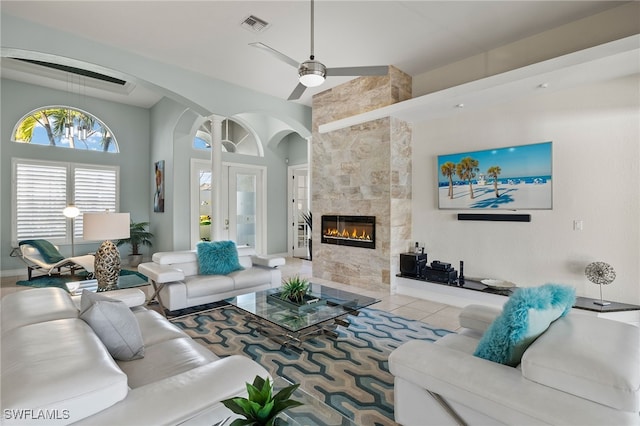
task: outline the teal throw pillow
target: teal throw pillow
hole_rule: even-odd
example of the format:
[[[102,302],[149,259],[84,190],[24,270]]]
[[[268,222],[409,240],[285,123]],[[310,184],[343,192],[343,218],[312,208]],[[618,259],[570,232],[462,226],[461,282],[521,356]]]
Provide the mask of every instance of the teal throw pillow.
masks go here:
[[[236,244],[232,241],[214,241],[212,242],[201,242],[197,244],[197,253],[200,271],[200,274],[207,275],[226,275],[235,271],[244,269],[239,262]]]
[[[489,327],[482,337],[476,349],[474,355],[491,361],[515,367],[519,364],[524,353],[530,344],[548,329],[551,323],[569,312],[575,301],[575,289],[569,286],[554,284],[546,284],[539,287],[518,288],[505,304],[502,312]]]

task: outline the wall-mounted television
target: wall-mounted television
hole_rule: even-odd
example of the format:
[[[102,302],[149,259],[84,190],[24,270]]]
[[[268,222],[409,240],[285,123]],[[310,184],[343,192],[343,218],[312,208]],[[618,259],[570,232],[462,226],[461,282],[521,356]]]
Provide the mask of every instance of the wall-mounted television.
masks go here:
[[[507,210],[552,209],[552,141],[533,144],[441,155],[437,157],[438,187],[438,201],[440,209],[484,209]]]

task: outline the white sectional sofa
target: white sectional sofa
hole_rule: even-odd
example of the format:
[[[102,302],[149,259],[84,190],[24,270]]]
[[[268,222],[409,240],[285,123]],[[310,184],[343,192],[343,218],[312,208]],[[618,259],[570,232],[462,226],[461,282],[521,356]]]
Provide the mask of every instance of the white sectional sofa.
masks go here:
[[[285,258],[274,256],[256,256],[254,248],[244,247],[237,247],[239,263],[244,269],[225,275],[201,275],[196,251],[181,251],[161,252],[153,253],[152,262],[143,263],[138,266],[138,271],[148,277],[154,287],[158,301],[166,310],[173,311],[214,302],[244,294],[280,287],[282,278],[281,271],[276,268],[285,264]]]
[[[3,425],[20,424],[161,425],[190,424],[214,424],[232,414],[219,401],[238,395],[246,396],[246,382],[252,382],[256,375],[268,377],[267,371],[246,356],[232,356],[221,359],[195,341],[156,312],[140,306],[130,308],[139,325],[144,345],[144,358],[127,361],[115,361],[92,327],[79,317],[78,300],[59,288],[21,290],[2,298],[2,337],[1,394]],[[99,294],[125,300],[128,306],[144,304],[145,296],[138,288]]]
[[[395,377],[395,420],[404,426],[419,425],[551,425],[640,425],[640,329],[630,324],[580,314],[572,313],[553,322],[545,333],[532,343],[524,353],[521,364],[513,367],[486,360],[473,355],[482,335],[500,311],[491,307],[470,304],[460,315],[461,332],[447,335],[434,343],[418,340],[409,341],[393,351],[389,358],[390,371]]]

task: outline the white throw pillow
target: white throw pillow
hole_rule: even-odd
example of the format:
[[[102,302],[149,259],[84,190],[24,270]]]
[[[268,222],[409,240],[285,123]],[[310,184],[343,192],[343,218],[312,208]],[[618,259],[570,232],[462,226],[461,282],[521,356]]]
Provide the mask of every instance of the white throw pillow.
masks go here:
[[[124,302],[85,290],[82,294],[81,301],[81,311],[79,317],[89,325],[100,339],[114,359],[125,361],[137,359],[144,357],[144,343],[139,325],[135,316]]]

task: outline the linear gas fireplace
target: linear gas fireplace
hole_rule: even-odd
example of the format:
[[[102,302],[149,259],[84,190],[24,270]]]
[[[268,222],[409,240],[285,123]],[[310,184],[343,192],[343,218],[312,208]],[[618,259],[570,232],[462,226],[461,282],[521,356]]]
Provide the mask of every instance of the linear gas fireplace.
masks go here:
[[[329,215],[323,215],[321,225],[322,238],[321,243],[359,247],[371,249],[375,249],[375,216],[351,216]]]

